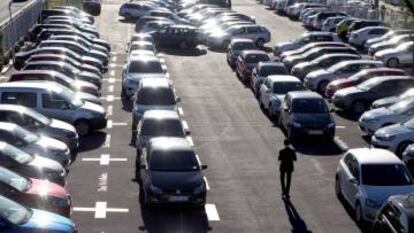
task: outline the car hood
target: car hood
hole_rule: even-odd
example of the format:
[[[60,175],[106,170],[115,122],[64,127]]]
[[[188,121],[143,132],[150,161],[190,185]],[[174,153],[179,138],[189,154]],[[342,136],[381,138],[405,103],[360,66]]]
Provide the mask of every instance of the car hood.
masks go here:
[[[143,78],[165,78],[165,74],[161,73],[128,73],[127,75],[127,79],[129,79],[137,81]]]
[[[412,193],[414,189],[414,185],[398,186],[373,186],[363,185],[362,188],[366,194],[369,199],[372,199],[381,204],[385,202],[390,196],[398,194],[405,194]]]
[[[192,190],[202,185],[203,181],[203,177],[200,171],[188,172],[168,172],[154,171],[150,171],[151,180],[153,185],[162,189],[179,190],[185,189],[186,190]]]
[[[330,114],[325,114],[303,113],[297,114],[299,113],[295,113],[293,114],[292,115],[292,121],[295,122],[303,124],[313,124],[324,125],[333,122],[332,118],[331,118]]]
[[[410,133],[414,132],[413,131],[405,127],[398,123],[399,124],[395,124],[378,129],[375,133],[375,136],[382,137],[399,134]]]
[[[73,232],[75,226],[73,222],[69,219],[60,215],[45,211],[37,209],[32,209],[32,215],[28,222],[20,226],[25,232],[38,232],[43,230],[53,232]]]
[[[302,62],[298,64],[297,64],[292,68],[295,70],[302,70],[311,65],[311,63],[309,62]]]
[[[331,75],[331,73],[324,69],[321,69],[313,71],[306,75],[306,78],[311,78],[309,79],[316,78],[320,78]]]
[[[101,78],[97,75],[93,73],[85,71],[83,71],[79,73],[79,76],[91,78],[99,80],[101,80]]]
[[[372,103],[373,108],[376,108],[387,107],[399,101],[399,98],[396,96],[391,96],[393,97],[388,97],[377,100]]]
[[[35,154],[34,159],[28,164],[31,166],[38,167],[36,168],[47,170],[52,170],[60,174],[63,170],[63,167],[57,162],[51,159],[46,158],[42,156],[36,155]]]
[[[374,119],[387,118],[391,117],[395,115],[395,113],[389,109],[384,107],[381,108],[375,109],[373,109],[368,111],[364,113],[361,117],[361,119],[365,120],[368,119]]]
[[[82,92],[76,92],[75,96],[78,98],[82,99],[82,100],[91,102],[97,104],[101,105],[102,103],[102,101],[96,96],[88,93]]]
[[[57,150],[66,151],[68,148],[66,144],[59,140],[44,136],[40,136],[40,139],[35,143],[38,145],[46,149]]]
[[[55,119],[52,119],[51,122],[51,124],[49,125],[51,128],[60,129],[62,130],[71,132],[76,133],[76,130],[74,126],[66,122]]]
[[[63,187],[57,184],[50,182],[46,180],[35,179],[31,178],[32,185],[31,185],[30,189],[26,191],[27,193],[35,195],[44,196],[44,197],[51,196],[61,198],[66,198],[69,194]]]
[[[80,107],[83,109],[84,109],[96,112],[103,114],[105,114],[105,112],[104,108],[100,105],[87,101],[84,101],[84,104]]]

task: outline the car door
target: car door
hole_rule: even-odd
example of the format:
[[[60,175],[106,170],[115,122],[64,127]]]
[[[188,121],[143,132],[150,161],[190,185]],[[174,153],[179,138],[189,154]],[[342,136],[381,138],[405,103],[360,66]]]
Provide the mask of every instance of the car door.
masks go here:
[[[258,37],[259,29],[258,27],[253,27],[254,26],[250,27],[247,27],[246,30],[246,38],[251,39],[255,42]]]
[[[73,123],[76,112],[74,111],[77,111],[70,107],[72,106],[67,102],[59,96],[54,93],[44,93],[38,92],[41,97],[39,112],[51,118],[54,118],[71,123]]]
[[[269,104],[269,100],[271,93],[271,84],[270,80],[266,78],[265,82],[261,85],[261,98],[260,100],[264,107],[267,108]]]
[[[372,89],[368,91],[365,99],[366,99],[369,104],[374,101],[378,99],[390,96],[398,93],[398,89],[396,93],[396,86],[398,82],[397,82],[394,80],[387,80],[389,81],[385,81],[372,88]]]
[[[291,102],[290,98],[286,97],[281,106],[281,123],[285,129],[287,129],[289,122],[289,117],[291,109]]]

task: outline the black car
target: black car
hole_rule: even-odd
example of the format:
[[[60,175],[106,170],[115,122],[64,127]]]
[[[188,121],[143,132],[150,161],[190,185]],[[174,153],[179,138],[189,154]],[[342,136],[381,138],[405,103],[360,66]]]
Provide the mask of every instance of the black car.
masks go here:
[[[324,47],[320,48],[315,48],[308,51],[301,55],[287,56],[283,61],[286,67],[289,71],[296,65],[303,62],[310,61],[311,61],[323,55],[328,54],[337,53],[341,53],[359,55],[359,54],[356,49],[349,47]]]
[[[151,34],[157,47],[187,49],[192,49],[196,47],[200,42],[198,38],[198,31],[195,27],[182,25],[167,25],[160,30],[152,33]]]
[[[206,184],[204,180],[204,176],[202,170],[206,169],[207,165],[201,165],[193,148],[185,138],[164,137],[152,138],[141,154],[140,171],[140,177],[144,198],[145,205],[180,204],[199,206],[204,206],[206,202]]]
[[[302,80],[305,78],[307,74],[318,69],[325,69],[333,65],[342,61],[354,60],[358,60],[362,58],[358,55],[354,54],[338,53],[331,53],[333,54],[329,54],[323,55],[311,61],[307,62],[303,62],[298,64],[293,67],[291,71],[291,75],[295,76]]]
[[[396,195],[389,197],[385,204],[378,210],[377,215],[372,225],[371,232],[376,233],[407,233],[414,232],[414,194],[409,194],[407,195]]]
[[[146,15],[141,17],[136,21],[135,26],[135,31],[138,32],[139,32],[146,23],[152,21],[166,21],[173,22],[173,21],[167,18],[156,16],[152,16]]]
[[[330,140],[334,140],[336,123],[330,113],[330,110],[322,96],[314,92],[306,91],[294,91],[287,94],[281,106],[279,121],[280,127],[285,130],[289,139],[294,140],[301,136],[324,136]]]
[[[404,76],[390,76],[388,77],[378,77],[372,78],[362,83],[355,87],[351,87],[343,89],[338,90],[334,95],[332,99],[333,104],[338,108],[345,110],[350,110],[355,113],[359,114],[365,111],[374,101],[378,99],[387,97],[397,95],[401,93],[410,88],[414,87],[414,79],[410,77]]]
[[[54,9],[42,10],[41,14],[40,15],[40,22],[43,22],[43,20],[51,16],[69,16],[77,18],[83,20],[81,21],[86,21],[92,24],[94,23],[94,19],[92,16],[84,14],[79,14],[69,9],[65,9],[61,8],[63,9]]]
[[[350,25],[347,32],[347,38],[349,38],[349,37],[353,31],[356,31],[365,27],[374,26],[382,26],[385,24],[381,21],[375,20],[355,20],[357,21],[353,21]]]
[[[72,26],[68,25],[60,24],[36,24],[32,26],[28,33],[28,39],[31,41],[35,41],[38,39],[37,35],[44,29],[62,29],[78,31],[77,29]]]

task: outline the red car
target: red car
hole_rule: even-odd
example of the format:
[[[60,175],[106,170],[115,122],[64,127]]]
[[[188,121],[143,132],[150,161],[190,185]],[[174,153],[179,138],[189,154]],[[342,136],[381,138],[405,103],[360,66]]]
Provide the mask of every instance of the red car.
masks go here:
[[[327,98],[331,98],[335,93],[337,91],[344,88],[348,87],[355,86],[369,79],[374,77],[387,76],[406,76],[407,74],[404,70],[388,68],[384,67],[382,68],[364,69],[348,78],[342,79],[338,79],[331,82],[330,82],[326,88],[325,95]]]
[[[63,187],[45,180],[29,178],[20,175],[3,167],[0,167],[0,194],[25,206],[49,211],[65,216],[69,217],[71,212],[71,196]]]
[[[250,82],[252,71],[256,64],[260,62],[263,62],[270,61],[270,57],[269,56],[266,52],[259,50],[244,50],[239,56],[236,62],[236,73],[239,78],[241,78],[242,81],[246,83]]]

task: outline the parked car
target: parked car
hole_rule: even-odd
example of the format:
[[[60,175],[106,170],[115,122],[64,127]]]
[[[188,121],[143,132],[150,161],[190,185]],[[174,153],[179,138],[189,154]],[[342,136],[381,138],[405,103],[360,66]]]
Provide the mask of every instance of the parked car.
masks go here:
[[[410,88],[414,87],[414,79],[409,77],[399,76],[387,76],[386,78],[380,77],[372,78],[362,83],[355,87],[350,87],[339,90],[333,95],[332,100],[333,104],[338,108],[345,110],[350,110],[355,113],[360,114],[364,112],[372,103],[374,101],[381,98],[392,96],[405,91]]]
[[[335,64],[331,66],[327,69],[321,69],[313,71],[307,74],[304,79],[304,83],[307,88],[311,90],[317,91],[321,93],[325,93],[326,88],[329,83],[337,79],[344,79],[349,77],[355,74],[364,69],[380,68],[384,66],[382,62],[375,61],[369,60],[351,60],[349,61],[343,61]]]
[[[208,168],[200,163],[194,150],[185,138],[163,137],[150,139],[146,148],[142,151],[140,170],[140,178],[142,181],[144,193],[144,204],[149,205],[180,204],[187,204],[199,206],[205,206],[207,190],[202,171]]]
[[[70,216],[71,208],[71,197],[67,190],[61,186],[47,181],[23,176],[1,166],[0,167],[0,195],[5,196],[26,206],[34,208],[35,207],[68,217]]]
[[[397,35],[387,40],[380,42],[376,43],[369,47],[368,52],[368,53],[370,56],[374,56],[375,54],[376,53],[384,50],[389,49],[395,48],[406,42],[409,42],[413,40],[414,38],[414,36],[412,36],[408,34],[405,34],[401,35]]]
[[[77,227],[70,219],[60,215],[45,211],[37,209],[30,209],[20,204],[5,197],[0,195],[0,220],[3,224],[2,231],[6,233],[19,232],[52,232],[73,233],[77,232]]]
[[[150,51],[155,55],[157,52],[155,44],[152,43],[147,41],[137,41],[130,43],[128,48],[126,52],[129,54],[133,51],[136,50],[146,50]]]
[[[360,19],[353,21],[349,26],[349,27],[347,31],[347,39],[349,39],[352,32],[356,31],[363,28],[373,26],[383,26],[384,24],[383,22],[378,20],[373,20]]]
[[[134,42],[135,41],[147,41],[153,43],[155,43],[153,37],[150,33],[134,33],[131,37],[129,43],[128,41],[127,47],[129,47],[130,43]]]
[[[139,86],[140,82],[143,78],[166,78],[165,71],[159,58],[155,56],[135,56],[128,60],[127,64],[124,67],[122,75],[122,94],[130,98],[137,90]]]
[[[335,32],[337,24],[346,18],[349,18],[346,16],[332,16],[334,17],[329,17],[322,22],[321,31],[330,32]]]
[[[94,22],[94,17],[90,14],[84,11],[79,9],[79,8],[72,6],[56,6],[52,9],[55,10],[61,10],[72,13],[69,15],[71,15],[77,18],[85,18],[89,19],[90,23],[93,24]],[[54,14],[49,14],[49,16],[53,15]]]
[[[49,180],[49,181],[60,185],[65,187],[66,181],[66,171],[61,164],[55,161],[36,154],[30,154],[12,145],[5,142],[0,142],[0,162],[2,166],[24,176],[45,180]]]
[[[258,62],[252,71],[252,75],[250,84],[250,88],[254,91],[253,92],[257,98],[258,96],[260,87],[265,79],[269,76],[272,75],[287,75],[288,73],[283,63],[279,62]]]
[[[28,153],[33,154],[37,154],[56,161],[60,163],[62,166],[66,167],[70,165],[70,151],[66,144],[58,140],[45,136],[39,136],[15,124],[11,123],[4,122],[0,122],[0,140],[10,144]]]
[[[72,17],[77,18],[82,21],[87,23],[92,24],[94,23],[94,19],[92,15],[87,14],[84,12],[77,11],[73,9],[65,9],[61,8],[61,9],[56,8],[54,9],[45,9],[41,11],[40,18],[40,22],[42,22],[47,18],[53,16],[68,16]]]
[[[162,30],[164,28],[171,25],[174,25],[174,23],[170,21],[162,20],[156,20],[154,21],[150,21],[144,24],[140,30],[139,32],[142,33],[151,33]]]
[[[71,125],[65,122],[58,120],[49,118],[27,107],[16,105],[0,104],[0,121],[4,122],[8,122],[16,124],[30,131],[39,135],[45,135],[49,137],[54,138],[65,143],[72,150],[76,150],[78,147],[78,136],[75,128]]]
[[[268,115],[273,118],[278,119],[280,112],[280,107],[287,93],[294,91],[304,91],[305,88],[302,83],[299,79],[293,76],[287,75],[271,75],[266,77],[263,83],[260,87],[258,95],[259,103],[260,107],[266,111],[267,111]]]
[[[266,52],[259,50],[243,50],[239,56],[236,62],[236,68],[235,70],[238,77],[244,82],[250,82],[254,66],[260,62],[266,62],[270,61],[270,57],[269,56]]]
[[[402,93],[398,95],[379,99],[373,102],[371,106],[371,109],[374,109],[386,107],[386,108],[390,106],[406,99],[412,98],[413,97],[414,99],[414,89],[412,88],[413,89],[409,89]]]
[[[167,18],[154,16],[144,15],[145,16],[141,16],[135,23],[135,31],[138,32],[140,31],[147,22],[158,21],[164,21],[174,23],[172,20]]]
[[[2,104],[15,104],[25,106],[33,109],[48,117],[64,121],[74,125],[79,135],[84,136],[93,130],[97,130],[105,128],[107,122],[106,113],[102,106],[87,101],[83,101],[75,96],[65,88],[61,88],[57,85],[34,82],[13,82],[9,83],[0,83],[0,100]]]
[[[169,48],[190,49],[194,49],[200,42],[198,38],[198,32],[196,28],[191,26],[181,25],[170,25],[172,26],[167,26],[163,29],[159,31],[151,33],[157,48]]]
[[[374,38],[367,40],[364,46],[364,50],[368,51],[370,47],[374,45],[374,44],[381,43],[385,41],[387,41],[399,35],[403,35],[410,34],[410,30],[391,30],[382,36]]]
[[[349,17],[344,19],[337,24],[336,27],[335,31],[339,38],[340,38],[345,41],[347,40],[347,36],[348,30],[350,26],[354,21],[359,20],[356,18]]]
[[[350,34],[348,42],[352,45],[359,48],[363,48],[367,40],[380,37],[385,34],[391,30],[392,29],[387,27],[381,26],[368,26],[370,27],[365,27],[358,30],[355,30]]]
[[[347,151],[340,161],[335,176],[335,191],[338,197],[343,198],[351,207],[355,214],[355,218],[358,223],[362,223],[366,221],[373,221],[377,212],[390,196],[398,194],[404,194],[411,193],[414,187],[413,179],[405,164],[394,154],[388,150],[369,148],[358,148]]]
[[[177,97],[171,83],[168,79],[162,78],[143,78],[140,83],[136,93],[133,99],[132,122],[132,129],[135,130],[140,120],[146,111],[151,110],[173,110],[177,111],[177,103],[181,101],[179,97]]]
[[[81,33],[83,33],[81,31],[72,26],[63,24],[35,24],[30,28],[28,33],[27,35],[27,39],[33,42],[39,39],[38,38],[37,36],[42,30],[47,29],[51,29],[68,30],[77,31]],[[85,33],[87,36],[94,37],[94,35]]]
[[[302,80],[310,73],[313,71],[325,68],[330,67],[340,62],[358,60],[362,58],[359,55],[342,53],[331,53],[333,54],[328,54],[320,56],[312,61],[299,63],[292,68],[291,73],[292,75],[297,77]]]
[[[238,57],[243,50],[251,50],[256,48],[256,47],[253,40],[249,39],[232,39],[229,44],[227,50],[227,56],[226,56],[228,64],[231,66],[229,67],[235,68],[236,66],[236,62]]]
[[[410,99],[403,100],[388,107],[384,107],[367,111],[360,117],[359,121],[359,125],[361,130],[369,135],[373,135],[375,131],[383,127],[403,122],[410,119],[414,116],[414,98],[408,98]],[[402,151],[399,152],[402,153]]]
[[[7,82],[30,81],[49,81],[58,83],[70,89],[75,92],[83,92],[88,93],[95,96],[100,96],[99,90],[97,86],[89,82],[83,81],[77,79],[73,79],[61,73],[56,71],[38,70],[26,70],[24,71],[20,71],[12,73],[7,81]]]
[[[142,2],[129,2],[122,4],[119,10],[119,15],[125,17],[126,19],[135,18],[139,18],[145,15],[149,15],[150,10],[157,10],[157,9],[154,5],[148,4],[149,3],[144,1]],[[159,9],[163,9],[160,6]]]
[[[323,11],[316,14],[311,27],[313,29],[320,30],[322,26],[322,24],[325,20],[326,19],[330,17],[340,16],[344,16],[348,17],[349,16],[347,13],[338,11]]]
[[[289,139],[294,140],[301,136],[322,136],[326,137],[330,140],[333,140],[335,133],[335,122],[330,113],[330,110],[323,98],[318,93],[307,91],[294,91],[286,94],[286,96],[281,105],[279,124],[281,128],[285,130]]]
[[[54,40],[71,41],[76,42],[83,46],[87,48],[101,52],[107,54],[109,53],[109,49],[101,44],[100,44],[93,42],[90,41],[86,39],[76,35],[53,35],[53,34],[47,39]]]
[[[70,26],[78,30],[83,33],[87,34],[88,35],[92,35],[93,37],[100,38],[100,36],[99,32],[97,32],[95,27],[91,25],[79,23],[75,21],[71,20],[58,20],[54,19],[56,20],[45,20],[47,21],[43,23],[46,24],[65,25],[66,25]]]
[[[306,44],[313,42],[332,41],[341,42],[341,41],[337,36],[335,33],[327,32],[308,32],[303,34],[296,39],[289,42],[279,43],[273,48],[274,55],[278,56],[279,55],[284,52],[297,49]]]
[[[182,120],[178,112],[173,110],[147,110],[144,114],[137,127],[136,144],[137,152],[139,156],[141,151],[148,143],[150,139],[157,137],[186,137],[190,132],[188,127],[184,125]]]
[[[413,63],[413,54],[414,42],[410,41],[412,42],[407,42],[400,45],[395,48],[391,49],[386,49],[378,52],[374,54],[374,59],[377,60],[381,61],[389,67],[394,68],[402,66],[406,66],[414,64]]]
[[[381,67],[383,68],[366,69],[362,70],[351,76],[347,78],[343,79],[338,79],[331,82],[330,82],[326,88],[325,95],[326,97],[331,98],[338,90],[349,87],[356,86],[371,78],[378,77],[382,77],[386,78],[386,76],[407,76],[407,74],[404,70],[387,68],[385,67]]]
[[[327,41],[329,42],[317,42],[309,43],[297,49],[284,52],[279,55],[279,58],[282,60],[286,58],[287,57],[297,55],[301,55],[310,50],[315,48],[330,47],[347,47],[348,45],[342,42],[333,42]]]

